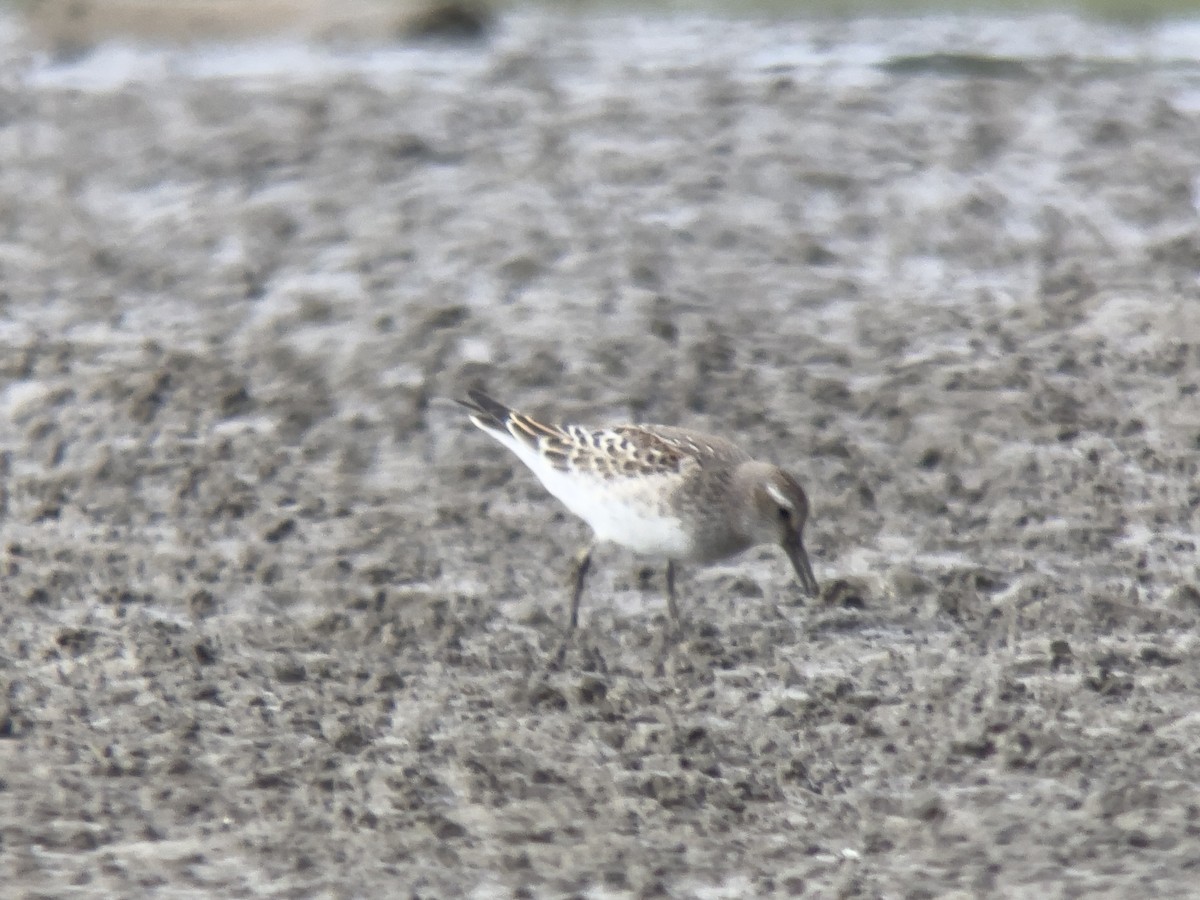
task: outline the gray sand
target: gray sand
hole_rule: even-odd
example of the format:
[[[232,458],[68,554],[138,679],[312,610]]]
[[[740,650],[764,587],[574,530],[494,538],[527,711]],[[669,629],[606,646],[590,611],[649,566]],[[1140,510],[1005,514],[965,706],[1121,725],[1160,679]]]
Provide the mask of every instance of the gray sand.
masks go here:
[[[101,51],[76,63],[51,64],[9,26],[0,45],[0,515],[0,884],[27,896],[636,897],[856,896],[1159,897],[1193,893],[1200,873],[1200,281],[1200,69],[1188,63],[1188,28],[1120,31],[1063,18],[791,24],[545,17],[510,17],[487,45],[386,50]],[[474,384],[551,419],[660,421],[728,433],[808,484],[815,512],[807,539],[824,595],[806,603],[782,554],[767,548],[681,578],[682,638],[665,642],[662,569],[615,549],[598,554],[578,644],[557,672],[544,668],[561,631],[569,556],[587,534],[505,451],[472,429],[450,399]]]

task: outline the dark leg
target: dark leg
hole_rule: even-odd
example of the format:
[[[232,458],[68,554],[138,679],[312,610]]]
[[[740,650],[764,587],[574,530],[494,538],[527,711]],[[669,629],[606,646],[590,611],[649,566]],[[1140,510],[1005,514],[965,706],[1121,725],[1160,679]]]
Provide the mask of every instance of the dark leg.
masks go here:
[[[677,606],[675,585],[676,567],[675,563],[672,559],[668,564],[666,573],[668,608],[669,614],[674,624],[678,625],[680,619]]]
[[[586,577],[590,569],[593,545],[589,544],[580,550],[575,556],[572,579],[573,583],[573,594],[570,609],[567,632],[572,634],[578,626],[578,613],[580,601],[584,588]]]

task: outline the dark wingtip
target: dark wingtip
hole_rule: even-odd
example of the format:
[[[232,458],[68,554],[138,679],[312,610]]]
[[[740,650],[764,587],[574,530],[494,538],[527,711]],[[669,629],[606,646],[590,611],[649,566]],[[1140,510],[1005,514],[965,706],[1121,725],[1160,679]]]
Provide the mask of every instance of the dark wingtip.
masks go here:
[[[475,389],[468,389],[467,394],[468,399],[456,399],[457,403],[484,420],[498,426],[502,426],[512,411],[482,391]]]

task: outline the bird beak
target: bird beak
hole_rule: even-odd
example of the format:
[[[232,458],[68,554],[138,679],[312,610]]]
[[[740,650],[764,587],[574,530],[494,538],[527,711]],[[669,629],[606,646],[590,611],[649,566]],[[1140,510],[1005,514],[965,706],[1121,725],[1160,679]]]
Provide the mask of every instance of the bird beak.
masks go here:
[[[813,599],[819,595],[819,587],[811,566],[799,532],[795,532],[789,536],[785,549],[806,594]]]

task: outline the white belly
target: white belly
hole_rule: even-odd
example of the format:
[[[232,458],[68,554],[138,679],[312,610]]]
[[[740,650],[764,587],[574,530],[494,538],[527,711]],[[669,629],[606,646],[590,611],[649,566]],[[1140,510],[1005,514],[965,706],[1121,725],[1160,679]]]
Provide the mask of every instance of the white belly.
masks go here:
[[[678,518],[662,516],[627,504],[608,502],[588,507],[568,508],[589,523],[598,539],[615,543],[641,554],[676,559],[685,559],[690,555],[691,541]]]
[[[662,514],[661,505],[644,500],[646,485],[637,481],[614,486],[605,482],[551,471],[542,480],[546,488],[572,512],[590,525],[598,539],[620,545],[642,554],[684,560],[690,555],[692,542],[678,517]]]
[[[598,539],[620,545],[642,554],[680,560],[688,559],[693,551],[693,541],[678,518],[664,513],[663,506],[647,494],[655,488],[654,480],[639,478],[624,480],[604,480],[586,473],[563,472],[550,466],[536,451],[504,435],[494,435],[522,459],[552,495],[562,502],[570,511],[590,525]]]

